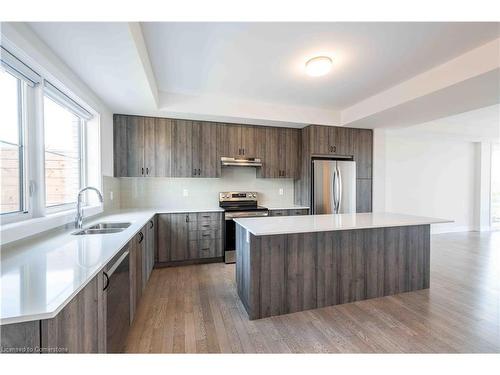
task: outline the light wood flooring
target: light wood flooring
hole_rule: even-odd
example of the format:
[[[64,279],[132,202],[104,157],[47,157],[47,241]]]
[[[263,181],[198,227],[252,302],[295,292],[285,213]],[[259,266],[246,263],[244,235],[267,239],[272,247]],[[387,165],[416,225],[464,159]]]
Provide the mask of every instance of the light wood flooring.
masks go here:
[[[235,266],[221,263],[158,269],[154,270],[143,296],[127,340],[126,352],[137,353],[329,353],[401,353],[500,352],[500,232],[484,233],[462,233],[434,235],[431,241],[431,289],[257,320],[250,322],[236,292],[235,283]]]

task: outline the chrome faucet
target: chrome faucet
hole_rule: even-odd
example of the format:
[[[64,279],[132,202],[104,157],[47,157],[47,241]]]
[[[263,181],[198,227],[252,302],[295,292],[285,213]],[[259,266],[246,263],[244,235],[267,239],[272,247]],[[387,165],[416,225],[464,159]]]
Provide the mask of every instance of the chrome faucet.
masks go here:
[[[87,190],[92,190],[96,192],[101,203],[103,202],[103,197],[101,193],[97,188],[89,186],[83,188],[78,192],[77,201],[77,211],[75,219],[75,228],[80,229],[82,228],[83,220],[83,213],[81,205],[82,194]]]

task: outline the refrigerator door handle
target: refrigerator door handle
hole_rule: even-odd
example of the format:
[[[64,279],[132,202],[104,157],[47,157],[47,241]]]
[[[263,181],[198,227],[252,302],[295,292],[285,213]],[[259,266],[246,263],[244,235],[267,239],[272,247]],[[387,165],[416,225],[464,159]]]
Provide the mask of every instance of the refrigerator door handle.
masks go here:
[[[338,193],[337,202],[336,213],[340,213],[340,209],[342,198],[342,178],[341,173],[338,167],[336,168],[337,178],[337,195]]]
[[[336,212],[337,206],[337,175],[336,166],[333,170],[332,185],[332,198],[333,202],[332,209],[332,213],[338,213]]]

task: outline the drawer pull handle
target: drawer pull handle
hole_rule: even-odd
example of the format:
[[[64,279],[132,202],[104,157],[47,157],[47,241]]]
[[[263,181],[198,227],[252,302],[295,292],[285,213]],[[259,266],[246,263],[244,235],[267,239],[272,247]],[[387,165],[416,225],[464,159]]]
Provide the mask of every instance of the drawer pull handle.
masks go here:
[[[211,235],[209,234],[203,234],[202,237],[208,237]]]
[[[208,224],[204,225],[201,226],[203,227],[210,227],[210,225]]]
[[[202,248],[201,250],[207,251],[211,249],[209,248]]]

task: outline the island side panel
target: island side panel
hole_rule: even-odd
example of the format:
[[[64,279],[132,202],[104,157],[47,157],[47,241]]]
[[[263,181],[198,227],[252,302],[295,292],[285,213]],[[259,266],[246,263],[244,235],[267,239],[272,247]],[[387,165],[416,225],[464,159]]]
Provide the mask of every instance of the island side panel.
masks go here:
[[[250,319],[254,319],[345,303],[421,289],[429,288],[430,248],[430,225],[310,233],[263,236],[249,236],[250,242],[246,242],[246,232],[243,227],[238,238],[246,243],[237,244],[237,248],[241,248],[242,259],[239,264],[237,255],[237,274],[238,292],[249,314]]]

